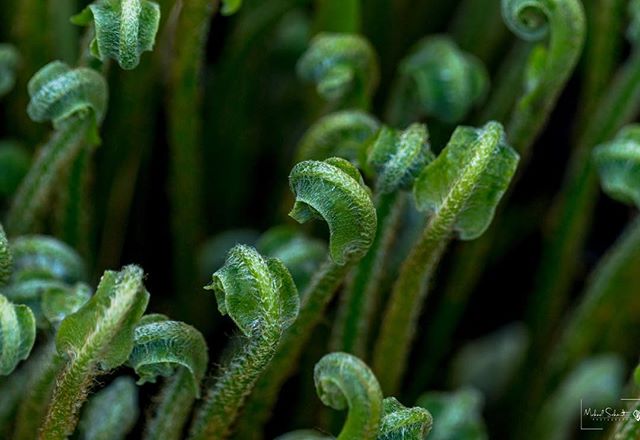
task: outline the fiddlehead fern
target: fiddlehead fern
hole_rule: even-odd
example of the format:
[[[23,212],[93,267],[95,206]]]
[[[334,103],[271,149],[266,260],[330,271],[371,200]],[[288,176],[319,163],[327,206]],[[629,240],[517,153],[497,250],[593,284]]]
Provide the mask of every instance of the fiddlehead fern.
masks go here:
[[[463,240],[472,240],[481,235],[489,225],[497,205],[515,172],[519,157],[506,143],[502,126],[495,122],[489,122],[483,128],[458,127],[447,145],[437,158],[423,169],[414,186],[414,196],[418,209],[428,214],[429,219],[420,239],[416,243],[403,263],[393,288],[374,354],[374,369],[385,391],[391,393],[398,389],[406,363],[417,320],[427,292],[428,282],[450,239],[454,235]]]
[[[196,329],[182,322],[172,321],[161,315],[148,315],[143,317],[135,330],[134,337],[135,345],[129,357],[128,363],[140,377],[138,383],[154,382],[159,375],[169,378],[162,390],[155,409],[155,415],[148,423],[145,430],[145,439],[179,439],[195,399],[200,397],[200,384],[204,376],[208,361],[207,347],[203,337]]]
[[[321,160],[335,156],[345,158],[353,161],[359,159],[362,153],[361,151],[365,142],[375,134],[380,124],[372,115],[356,110],[344,110],[329,114],[321,118],[309,128],[299,143],[297,151],[297,160]]]
[[[160,9],[157,3],[147,0],[97,0],[72,19],[75,24],[84,25],[95,24],[95,37],[91,43],[91,54],[103,62],[108,58],[116,60],[121,68],[128,70],[135,68],[139,63],[141,54],[145,51],[152,51],[160,19]]]
[[[93,297],[77,312],[66,317],[61,324],[56,337],[56,346],[59,353],[66,358],[66,363],[57,378],[51,401],[40,432],[40,437],[44,439],[63,439],[72,433],[77,423],[78,412],[85,399],[92,380],[100,371],[107,371],[124,363],[133,348],[135,326],[145,310],[149,296],[142,282],[143,272],[138,266],[126,266],[120,272],[106,271],[103,276]]]
[[[330,158],[324,161],[307,161],[297,164],[290,173],[290,186],[296,197],[295,203],[289,215],[299,223],[303,223],[313,218],[322,218],[327,222],[330,233],[329,249],[332,260],[339,266],[345,265],[348,261],[360,258],[366,253],[375,234],[375,225],[376,213],[372,206],[370,196],[361,179],[359,172],[347,160],[336,158]],[[331,192],[337,193],[330,198],[324,197]]]
[[[46,206],[55,184],[65,170],[86,144],[94,144],[98,142],[97,127],[104,115],[107,99],[107,86],[103,77],[93,70],[86,68],[72,69],[62,62],[56,61],[47,65],[35,74],[29,83],[29,94],[31,98],[27,111],[30,117],[35,121],[51,120],[56,130],[38,155],[28,173],[23,180],[14,199],[7,217],[7,229],[10,234],[21,234],[29,231],[33,228],[38,216]]]
[[[16,70],[18,66],[19,56],[17,51],[11,44],[0,44],[0,97],[9,92],[14,86],[16,78]]]
[[[594,149],[593,156],[603,189],[611,198],[626,204],[633,205],[640,209],[640,192],[638,188],[640,181],[640,124],[634,124],[624,127],[612,141],[601,145]]]
[[[290,274],[282,262],[274,258],[264,258],[255,249],[238,244],[229,253],[225,265],[212,276],[213,281],[207,288],[214,291],[219,310],[224,315],[229,315],[246,338],[245,346],[224,365],[216,382],[207,392],[204,402],[196,413],[191,429],[191,439],[222,439],[227,437],[242,405],[258,379],[272,359],[282,334],[298,316],[299,302],[297,291]]]
[[[347,286],[341,297],[341,302],[332,338],[332,347],[362,356],[366,354],[367,340],[375,308],[378,302],[381,278],[384,270],[384,263],[394,239],[406,197],[404,191],[412,187],[414,180],[425,165],[433,159],[429,146],[427,129],[424,125],[414,124],[401,132],[383,126],[369,145],[366,166],[373,174],[377,174],[375,189],[375,201],[377,212],[377,233],[371,248],[367,254],[358,264],[352,277],[348,279]]]
[[[372,243],[376,232],[376,212],[368,191],[364,185],[357,169],[344,159],[332,158],[323,161],[306,161],[295,165],[290,174],[290,187],[297,198],[290,215],[300,223],[315,217],[321,217],[328,223],[330,235],[329,258],[320,268],[302,293],[299,317],[284,335],[277,352],[268,369],[258,382],[244,410],[240,425],[244,430],[240,436],[258,432],[266,420],[280,388],[296,367],[298,359],[315,326],[320,320],[327,305],[350,269],[366,254]]]
[[[507,130],[510,141],[519,153],[526,154],[546,122],[561,92],[574,69],[581,52],[585,36],[585,19],[582,5],[579,0],[502,0],[503,17],[506,24],[516,35],[528,41],[537,41],[549,34],[549,47],[539,46],[532,53],[529,64],[525,90],[514,108]]]
[[[397,399],[390,397],[384,399],[383,404],[384,411],[378,435],[376,440],[422,440],[426,438],[432,427],[433,421],[431,414],[426,409],[418,407],[408,408],[404,407]]]
[[[316,364],[314,372],[314,379],[318,395],[324,404],[338,410],[350,409],[345,424],[337,438],[341,440],[355,439],[370,440],[376,439],[383,411],[383,398],[381,389],[375,377],[367,365],[355,356],[344,353],[339,352],[326,355]]]
[[[35,341],[35,319],[32,312],[27,306],[12,304],[4,295],[0,295],[0,375],[7,375],[11,373],[19,362],[27,358],[32,348]]]
[[[14,282],[36,279],[51,279],[63,281],[70,284],[87,280],[87,270],[84,262],[75,251],[64,243],[52,237],[36,235],[19,237],[11,241],[11,251],[13,255],[14,265],[12,280]]]
[[[379,68],[376,54],[370,43],[361,36],[350,34],[326,33],[320,33],[312,40],[311,45],[299,61],[297,67],[298,74],[303,80],[315,83],[317,91],[323,98],[331,102],[335,102],[341,107],[351,107],[366,110],[370,107],[370,102],[379,80]]]
[[[582,299],[562,330],[562,336],[553,353],[552,366],[549,376],[552,383],[565,371],[575,365],[577,361],[599,347],[606,346],[609,350],[615,347],[631,349],[625,343],[627,329],[637,324],[640,305],[630,286],[640,282],[637,269],[640,259],[640,220],[636,217],[598,264],[591,275]],[[605,192],[613,198],[640,208],[640,126],[633,124],[622,129],[613,140],[594,148],[593,158]],[[622,303],[626,304],[623,309],[618,306]]]
[[[116,379],[104,389],[100,391],[90,398],[83,412],[79,425],[80,439],[85,440],[122,440],[134,426],[139,415],[138,404],[138,392],[135,382],[129,377],[123,376]]]
[[[460,50],[452,40],[444,36],[427,37],[415,45],[410,55],[404,59],[399,68],[399,76],[395,83],[387,118],[393,125],[403,125],[423,116],[433,117],[447,123],[455,123],[464,118],[474,106],[478,104],[486,94],[489,81],[487,72],[481,61],[475,57]]]

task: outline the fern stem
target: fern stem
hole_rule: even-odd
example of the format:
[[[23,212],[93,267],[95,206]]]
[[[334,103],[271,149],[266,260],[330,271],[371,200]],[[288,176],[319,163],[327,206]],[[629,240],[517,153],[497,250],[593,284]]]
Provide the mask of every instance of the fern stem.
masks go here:
[[[378,219],[377,234],[367,255],[360,261],[341,296],[341,302],[333,334],[332,349],[336,351],[342,351],[354,354],[362,359],[366,358],[368,342],[375,311],[380,302],[380,285],[385,269],[385,262],[396,235],[401,213],[406,202],[406,195],[398,191],[378,195],[376,206]]]
[[[174,57],[170,74],[168,121],[169,125],[169,141],[171,153],[170,174],[172,215],[173,249],[176,291],[191,296],[197,291],[194,283],[197,278],[194,250],[197,246],[203,232],[201,207],[202,203],[202,163],[201,158],[202,136],[201,105],[202,101],[201,78],[205,55],[205,48],[211,19],[218,7],[218,0],[190,0],[177,2],[176,7],[180,8],[180,14],[175,28]],[[195,318],[202,312],[202,308],[194,307]],[[184,301],[189,305],[193,301]]]
[[[190,387],[192,380],[190,376],[191,373],[185,368],[180,368],[172,377],[168,379],[163,388],[154,409],[155,416],[150,420],[145,429],[143,439],[148,440],[177,440],[182,438],[183,431],[194,402],[194,396]]]
[[[33,230],[38,216],[46,206],[61,173],[79,153],[85,145],[86,138],[95,123],[90,117],[76,117],[54,132],[46,145],[42,148],[21,184],[17,192],[8,214],[6,224],[8,233],[12,235],[24,234]]]

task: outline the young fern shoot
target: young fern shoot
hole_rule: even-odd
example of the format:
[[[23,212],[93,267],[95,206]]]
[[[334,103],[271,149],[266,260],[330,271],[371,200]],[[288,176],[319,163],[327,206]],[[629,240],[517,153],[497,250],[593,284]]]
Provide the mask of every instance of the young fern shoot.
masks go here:
[[[244,429],[240,436],[255,435],[266,421],[277,398],[279,389],[296,368],[299,357],[315,326],[321,319],[325,309],[351,268],[368,252],[376,233],[376,212],[369,193],[357,169],[346,160],[338,158],[330,158],[324,161],[307,161],[299,163],[292,169],[289,179],[296,201],[289,216],[302,223],[315,218],[322,218],[328,223],[330,235],[329,252],[328,257],[301,295],[302,300],[299,317],[285,334],[276,354],[266,373],[260,379],[244,410],[240,425]]]
[[[377,212],[377,233],[369,251],[357,265],[353,274],[348,280],[345,290],[341,296],[341,302],[332,338],[332,344],[334,348],[364,357],[366,353],[368,338],[376,305],[379,303],[380,283],[384,270],[384,264],[397,230],[405,199],[405,191],[412,188],[414,180],[427,163],[434,159],[429,147],[427,128],[420,124],[413,124],[402,133],[384,126],[367,148],[367,167],[376,171],[377,177],[374,195]]]
[[[471,240],[480,236],[489,226],[498,202],[506,190],[518,163],[518,155],[506,142],[502,126],[496,122],[489,122],[483,128],[458,127],[445,148],[436,159],[423,169],[414,186],[414,196],[418,209],[431,215],[421,236],[402,265],[384,316],[380,334],[374,352],[374,369],[385,392],[393,393],[398,390],[407,361],[417,322],[431,277],[450,239],[455,235],[462,240]]]
[[[155,381],[158,376],[168,377],[154,409],[154,416],[149,420],[145,429],[144,438],[148,440],[155,439],[175,440],[180,439],[195,399],[200,397],[200,384],[204,376],[208,362],[207,345],[201,333],[191,326],[182,322],[172,321],[161,315],[144,315],[134,330],[134,346],[127,363],[135,370],[139,377],[138,384]]]
[[[109,59],[116,60],[122,69],[129,70],[134,68],[140,63],[140,55],[145,51],[152,51],[160,19],[160,9],[158,3],[148,0],[97,0],[71,19],[77,25],[93,25],[95,29],[95,36],[90,45],[92,55],[103,62]]]
[[[120,272],[106,271],[102,277],[95,294],[80,310],[64,319],[56,336],[56,346],[60,355],[66,358],[66,364],[58,375],[49,407],[40,431],[40,439],[64,439],[73,433],[78,420],[78,412],[87,396],[88,390],[94,377],[101,372],[108,371],[124,363],[127,359],[134,345],[134,330],[147,305],[149,295],[143,285],[143,272],[138,266],[125,266]]]
[[[398,77],[393,87],[386,118],[391,124],[403,126],[423,116],[433,117],[445,123],[455,123],[461,120],[485,97],[489,84],[488,73],[480,60],[458,48],[454,41],[445,36],[431,36],[418,42],[407,57],[400,64]]]
[[[535,47],[531,53],[525,76],[524,93],[517,102],[506,130],[511,143],[520,154],[526,157],[530,148],[544,126],[561,92],[578,62],[585,38],[585,14],[580,0],[502,0],[502,11],[505,24],[519,37],[528,41],[538,41],[549,35],[548,48],[541,44]]]
[[[638,325],[637,317],[640,312],[640,302],[637,298],[636,291],[631,287],[640,283],[640,277],[637,269],[640,262],[640,220],[636,217],[594,270],[581,301],[563,329],[561,338],[553,353],[551,370],[549,374],[551,382],[586,355],[600,347],[626,349],[635,351],[635,346],[625,346],[625,336],[630,328]],[[622,129],[613,140],[597,147],[593,153],[593,158],[600,177],[603,189],[608,195],[616,200],[640,209],[640,125],[634,124]],[[619,304],[626,304],[622,309]]]
[[[297,317],[299,308],[299,300],[297,290],[289,272],[280,260],[262,257],[254,248],[242,245],[238,245],[230,250],[224,266],[213,275],[213,281],[207,288],[214,291],[220,312],[232,318],[246,339],[245,344],[221,369],[220,374],[215,383],[207,392],[204,401],[197,411],[191,426],[190,439],[224,439],[229,436],[237,416],[246,398],[273,358],[283,333]]]
[[[344,425],[337,439],[342,440],[358,439],[367,440],[376,440],[383,412],[383,396],[379,385],[373,373],[366,364],[356,357],[346,353],[336,352],[324,356],[316,365],[314,371],[314,380],[317,393],[324,404],[338,410],[350,409]]]
[[[320,33],[312,40],[311,45],[299,61],[297,67],[298,74],[303,80],[315,83],[318,94],[328,101],[334,103],[341,108],[354,108],[367,111],[370,107],[372,96],[376,89],[379,81],[379,68],[376,54],[370,43],[361,36],[351,34],[329,33]]]
[[[54,133],[38,154],[28,173],[23,180],[15,196],[7,216],[7,230],[10,235],[17,235],[33,230],[38,217],[45,209],[56,184],[72,161],[86,145],[98,143],[97,129],[103,118],[107,102],[107,85],[103,77],[92,69],[84,68],[73,69],[59,61],[54,61],[39,70],[29,82],[28,89],[31,98],[27,111],[31,119],[37,122],[51,120],[55,129]]]

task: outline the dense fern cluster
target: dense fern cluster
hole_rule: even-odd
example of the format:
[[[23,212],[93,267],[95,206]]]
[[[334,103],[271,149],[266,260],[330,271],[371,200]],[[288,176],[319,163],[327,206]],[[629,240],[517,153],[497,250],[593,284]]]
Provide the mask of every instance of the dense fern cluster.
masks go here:
[[[0,147],[0,437],[16,439],[259,439],[275,435],[280,439],[403,440],[513,438],[570,439],[588,422],[617,439],[640,439],[636,340],[640,332],[640,220],[636,216],[584,278],[581,273],[589,240],[599,230],[589,232],[599,199],[598,182],[607,196],[634,211],[640,208],[640,126],[632,123],[640,111],[639,1],[629,0],[463,0],[458,3],[435,0],[174,0],[0,0],[0,20],[14,24],[0,36],[0,93],[6,137]],[[542,232],[539,261],[530,280],[516,287],[527,308],[460,345],[458,335],[467,305],[489,299],[481,278],[498,264],[501,279],[522,262],[504,263],[533,228]],[[572,144],[566,175],[556,193],[523,204],[520,184],[540,141]],[[129,263],[124,242],[147,228],[166,250],[170,276]],[[253,229],[230,229],[239,201],[251,194],[251,203],[271,205],[252,226],[276,225],[261,233]],[[447,33],[426,32],[414,23],[426,18],[452,23]],[[165,184],[168,194],[148,221],[136,223],[136,213],[159,201]],[[574,118],[553,112],[580,89]],[[622,415],[590,418],[583,408],[618,408]],[[630,51],[620,66],[622,30],[626,25]],[[236,329],[228,344],[220,342],[232,326]],[[33,122],[51,124],[49,135]],[[571,130],[544,130],[564,123]]]

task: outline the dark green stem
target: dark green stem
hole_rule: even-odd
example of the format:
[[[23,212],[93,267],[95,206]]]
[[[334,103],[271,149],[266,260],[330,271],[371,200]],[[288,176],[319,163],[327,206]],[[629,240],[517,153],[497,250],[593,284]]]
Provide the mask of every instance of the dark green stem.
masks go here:
[[[202,221],[202,161],[201,78],[207,38],[211,19],[218,7],[218,0],[191,0],[178,2],[180,13],[175,29],[174,54],[170,80],[169,103],[169,141],[171,152],[170,175],[172,215],[173,251],[176,290],[190,297],[195,294],[197,275],[194,250],[197,246],[203,232]],[[196,316],[204,312],[201,307],[192,309]]]
[[[178,440],[183,438],[183,431],[194,403],[195,397],[191,388],[192,379],[191,374],[186,368],[180,368],[172,378],[168,378],[157,400],[157,403],[153,411],[154,415],[146,425],[143,439],[148,440]]]
[[[277,352],[268,368],[258,381],[251,396],[248,400],[238,424],[238,438],[243,439],[260,438],[262,428],[269,418],[272,409],[277,399],[280,388],[296,369],[301,354],[314,328],[322,318],[324,311],[353,264],[338,265],[327,259],[307,288],[301,295],[301,308],[297,319],[284,334]]]
[[[46,207],[52,194],[54,186],[58,183],[61,174],[85,146],[88,133],[93,128],[94,122],[91,117],[77,117],[64,124],[65,126],[55,131],[47,144],[43,146],[20,186],[7,216],[7,232],[12,235],[18,235],[33,231],[38,217]]]
[[[380,291],[381,283],[385,270],[385,262],[396,235],[399,221],[407,196],[399,191],[386,194],[379,194],[376,205],[378,223],[376,236],[366,256],[360,261],[341,296],[341,302],[332,338],[333,351],[342,351],[354,354],[365,360],[367,347],[375,311],[380,302]]]
[[[579,260],[575,257],[581,254],[595,205],[598,188],[597,177],[591,161],[591,150],[597,144],[613,136],[617,130],[634,117],[640,109],[640,53],[636,52],[616,77],[613,83],[603,95],[603,99],[582,137],[570,160],[569,171],[565,184],[552,208],[553,227],[548,231],[528,319],[533,330],[534,340],[533,350],[538,353],[544,348],[549,335],[567,300],[568,293],[575,276]]]
[[[373,360],[373,367],[382,387],[386,394],[392,394],[398,390],[406,365],[409,352],[415,333],[418,318],[428,291],[427,285],[432,276],[449,241],[451,233],[450,219],[439,215],[433,217],[425,229],[419,241],[414,247],[402,266],[393,288],[392,294],[381,326],[381,332],[376,343]]]
[[[230,434],[237,416],[246,398],[250,393],[259,378],[263,375],[272,381],[272,378],[265,370],[275,354],[281,334],[279,326],[265,326],[264,331],[256,333],[247,339],[241,354],[234,356],[230,362],[222,367],[221,374],[213,387],[209,389],[203,404],[199,409],[192,425],[189,439],[194,440],[209,440],[226,439]]]

